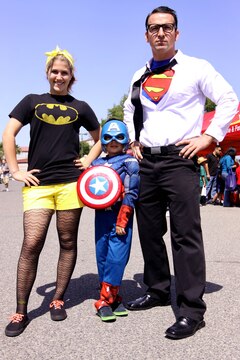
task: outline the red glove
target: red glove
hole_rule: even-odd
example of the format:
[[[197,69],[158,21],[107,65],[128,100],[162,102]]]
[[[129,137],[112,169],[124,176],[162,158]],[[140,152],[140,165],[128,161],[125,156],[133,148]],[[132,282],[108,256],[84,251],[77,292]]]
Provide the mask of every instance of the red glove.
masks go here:
[[[127,205],[122,205],[119,212],[117,219],[116,226],[118,226],[124,228],[126,227],[129,219],[133,212],[133,208]]]

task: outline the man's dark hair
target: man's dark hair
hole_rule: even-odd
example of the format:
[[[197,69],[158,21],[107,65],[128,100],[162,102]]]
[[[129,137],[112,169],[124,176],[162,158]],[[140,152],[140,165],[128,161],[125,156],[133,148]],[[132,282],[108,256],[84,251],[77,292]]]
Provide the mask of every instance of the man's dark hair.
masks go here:
[[[174,19],[175,27],[177,30],[178,26],[178,20],[177,16],[176,11],[168,7],[164,6],[160,6],[160,7],[155,8],[152,12],[148,14],[146,18],[145,23],[146,31],[148,27],[148,20],[151,15],[157,13],[165,13],[170,14],[172,15]]]

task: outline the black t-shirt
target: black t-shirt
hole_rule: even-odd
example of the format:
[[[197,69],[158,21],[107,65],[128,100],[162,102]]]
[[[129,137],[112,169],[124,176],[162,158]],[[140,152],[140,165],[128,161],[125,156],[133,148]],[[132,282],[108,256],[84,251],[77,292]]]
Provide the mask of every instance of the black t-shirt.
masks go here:
[[[214,156],[214,154],[212,153],[207,155],[207,159],[209,171],[210,176],[216,176],[218,168],[219,158],[219,157]]]
[[[24,125],[30,124],[30,139],[28,159],[28,170],[36,169],[40,169],[40,173],[33,173],[40,181],[40,185],[56,184],[72,182],[77,180],[81,172],[78,168],[74,166],[74,161],[79,155],[80,146],[79,141],[79,133],[81,125],[88,131],[93,131],[99,128],[100,125],[95,114],[89,105],[85,101],[80,101],[69,95],[64,96],[54,95],[48,93],[40,95],[30,94],[23,98],[8,116],[15,118]]]

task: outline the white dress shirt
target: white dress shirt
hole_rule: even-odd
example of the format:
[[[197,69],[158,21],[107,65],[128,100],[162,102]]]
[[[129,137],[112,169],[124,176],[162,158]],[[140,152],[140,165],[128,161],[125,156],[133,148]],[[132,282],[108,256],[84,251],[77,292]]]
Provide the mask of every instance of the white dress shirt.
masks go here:
[[[162,146],[173,144],[184,139],[200,136],[201,133],[206,97],[210,99],[217,105],[215,115],[205,133],[212,136],[218,141],[222,141],[234,116],[237,112],[238,102],[237,96],[230,85],[213,67],[210,63],[205,60],[184,55],[179,49],[175,56],[177,63],[173,68],[175,72],[169,89],[160,101],[156,104],[142,95],[142,91],[140,91],[140,98],[143,109],[143,128],[140,134],[140,143],[145,147]],[[135,108],[131,101],[132,84],[146,71],[146,65],[134,74],[131,84],[131,89],[124,105],[124,121],[127,125],[131,142],[135,140],[135,133],[133,121],[133,116]],[[147,67],[151,67],[149,61]]]

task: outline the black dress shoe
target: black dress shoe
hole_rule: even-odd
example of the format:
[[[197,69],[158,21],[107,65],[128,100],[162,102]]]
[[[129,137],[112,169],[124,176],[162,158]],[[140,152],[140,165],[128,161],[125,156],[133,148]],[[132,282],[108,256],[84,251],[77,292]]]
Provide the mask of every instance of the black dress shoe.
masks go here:
[[[188,337],[194,335],[196,331],[204,327],[206,323],[202,320],[198,321],[192,319],[188,317],[179,317],[177,321],[170,327],[166,330],[166,335],[168,338],[175,339],[180,339]]]
[[[149,294],[144,295],[144,296],[133,301],[128,302],[126,306],[128,310],[145,310],[158,306],[166,306],[171,304],[171,302],[169,298],[167,301],[162,301],[153,297]]]

